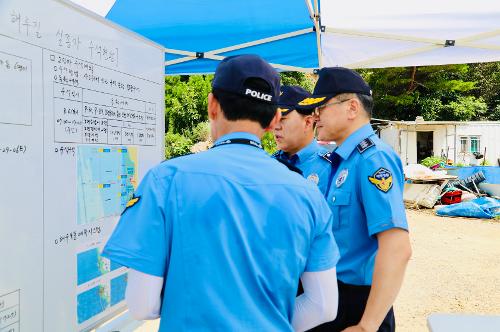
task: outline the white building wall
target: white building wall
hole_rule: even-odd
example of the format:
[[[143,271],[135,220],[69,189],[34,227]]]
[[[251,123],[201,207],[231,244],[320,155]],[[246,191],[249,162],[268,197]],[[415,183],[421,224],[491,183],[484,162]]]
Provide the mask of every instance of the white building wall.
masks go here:
[[[457,126],[457,161],[467,163],[472,154],[468,153],[463,154],[460,150],[460,137],[465,136],[480,136],[480,152],[483,153],[486,146],[486,160],[490,162],[493,165],[497,165],[497,159],[500,158],[500,124],[468,124]]]
[[[492,165],[497,165],[497,159],[500,158],[500,123],[496,122],[492,123],[483,123],[466,122],[455,124],[418,124],[412,123],[408,124],[394,123],[392,127],[388,126],[380,131],[380,138],[393,147],[396,152],[400,155],[403,164],[417,163],[417,154],[416,133],[419,131],[430,131],[434,132],[433,139],[433,152],[435,156],[440,156],[442,151],[444,155],[448,154],[448,158],[455,162],[460,162],[469,165],[471,156],[470,152],[465,154],[460,151],[460,137],[465,136],[478,136],[481,138],[480,149],[482,154],[487,147],[486,158]]]
[[[397,126],[393,125],[389,125],[389,126],[385,128],[380,131],[380,137],[383,141],[389,145],[399,154],[401,153],[400,138],[400,130]]]

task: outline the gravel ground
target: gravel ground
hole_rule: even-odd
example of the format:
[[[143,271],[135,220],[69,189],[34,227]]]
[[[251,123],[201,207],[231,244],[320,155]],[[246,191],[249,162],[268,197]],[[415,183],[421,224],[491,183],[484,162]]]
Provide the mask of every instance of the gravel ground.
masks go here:
[[[427,331],[426,319],[430,313],[462,313],[500,315],[500,222],[478,219],[437,217],[429,210],[414,211],[408,209],[407,214],[409,221],[413,252],[413,256],[408,267],[405,281],[395,305],[398,332]]]
[[[492,314],[500,315],[500,221],[493,221],[474,219],[437,217],[429,210],[408,210],[407,215],[409,219],[413,256],[408,267],[405,281],[395,305],[398,332],[409,332],[428,331],[426,320],[430,313],[455,313]],[[135,332],[149,332],[158,330],[158,321],[146,323]]]

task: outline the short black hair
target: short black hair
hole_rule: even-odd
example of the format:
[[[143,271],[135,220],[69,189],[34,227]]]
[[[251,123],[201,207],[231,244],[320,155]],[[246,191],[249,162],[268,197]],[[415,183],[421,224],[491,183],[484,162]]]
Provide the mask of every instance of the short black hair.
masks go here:
[[[220,104],[225,117],[228,121],[245,120],[249,120],[257,122],[264,128],[268,127],[276,113],[277,105],[267,102],[257,100],[253,98],[247,97],[229,92],[215,88],[211,91]],[[244,82],[245,87],[259,91],[266,92],[270,92],[271,88],[267,82],[259,78],[249,78]]]
[[[363,94],[361,94],[357,93],[356,96],[360,101],[363,106],[364,109],[367,113],[370,119],[372,116],[372,115],[374,104],[373,98],[374,97]]]

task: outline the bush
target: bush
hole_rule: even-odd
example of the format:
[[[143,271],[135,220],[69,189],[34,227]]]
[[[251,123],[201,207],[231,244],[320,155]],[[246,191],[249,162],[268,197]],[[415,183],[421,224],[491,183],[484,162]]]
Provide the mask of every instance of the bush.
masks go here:
[[[424,159],[419,163],[422,165],[428,167],[430,167],[439,163],[444,163],[445,161],[445,160],[441,158],[436,156],[431,156],[433,157],[428,157]]]
[[[210,138],[210,125],[208,121],[204,122],[201,122],[189,130],[185,130],[184,132],[184,136],[188,138],[195,144],[195,143],[208,141]]]
[[[172,133],[167,133],[165,136],[165,158],[168,159],[188,154],[190,153],[190,149],[193,143],[190,139],[180,134]]]
[[[263,136],[261,140],[263,148],[267,153],[272,154],[278,150],[277,147],[275,140],[274,134],[271,132],[266,132]]]

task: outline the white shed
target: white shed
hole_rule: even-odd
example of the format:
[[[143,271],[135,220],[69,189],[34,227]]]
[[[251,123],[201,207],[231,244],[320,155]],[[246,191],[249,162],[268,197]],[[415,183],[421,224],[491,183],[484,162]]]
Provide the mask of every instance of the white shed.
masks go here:
[[[453,121],[425,121],[418,117],[415,121],[380,121],[378,125],[380,138],[392,146],[401,157],[403,164],[410,164],[417,163],[428,156],[441,156],[451,160],[455,163],[461,163],[467,165],[473,165],[477,162],[473,154],[474,152],[485,153],[485,159],[493,165],[498,165],[500,156],[500,121],[469,121],[465,122]]]

